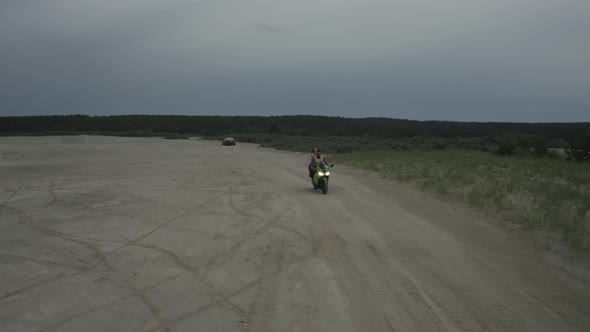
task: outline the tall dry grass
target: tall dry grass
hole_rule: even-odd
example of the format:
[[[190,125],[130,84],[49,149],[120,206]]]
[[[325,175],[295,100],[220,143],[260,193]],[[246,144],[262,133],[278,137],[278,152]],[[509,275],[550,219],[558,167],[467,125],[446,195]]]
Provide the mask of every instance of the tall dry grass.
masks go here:
[[[335,160],[366,169],[376,171],[385,176],[416,184],[420,188],[444,198],[463,202],[501,220],[511,221],[527,229],[540,229],[560,233],[568,244],[577,248],[590,249],[590,168],[588,164],[542,158],[502,157],[476,151],[399,151],[361,152],[338,155]]]

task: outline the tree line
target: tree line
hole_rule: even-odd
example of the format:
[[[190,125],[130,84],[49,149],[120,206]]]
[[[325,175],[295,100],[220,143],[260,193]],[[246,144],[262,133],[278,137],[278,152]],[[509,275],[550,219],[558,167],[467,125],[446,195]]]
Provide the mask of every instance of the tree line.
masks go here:
[[[0,117],[0,134],[40,134],[91,133],[110,132],[116,134],[134,133],[140,134],[176,133],[184,135],[216,136],[236,134],[269,133],[304,136],[350,136],[355,137],[398,138],[425,136],[440,138],[462,137],[466,138],[481,137],[498,137],[512,135],[520,135],[542,137],[548,139],[562,139],[570,143],[590,128],[589,122],[566,123],[525,123],[489,122],[420,121],[385,118],[350,118],[302,115],[292,116],[190,116],[168,115],[129,115],[107,116],[71,115],[59,116],[48,116]]]

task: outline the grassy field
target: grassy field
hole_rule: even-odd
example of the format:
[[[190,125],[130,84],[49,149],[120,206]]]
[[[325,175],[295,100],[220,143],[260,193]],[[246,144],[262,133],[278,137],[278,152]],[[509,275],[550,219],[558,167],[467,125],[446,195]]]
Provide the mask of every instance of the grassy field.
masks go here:
[[[568,162],[543,158],[502,157],[487,153],[469,150],[455,150],[453,151],[378,151],[343,154],[332,157],[337,161],[352,165],[359,168],[375,171],[387,177],[415,184],[421,189],[433,193],[442,198],[464,202],[500,220],[511,221],[527,229],[537,229],[560,233],[570,246],[586,250],[590,249],[590,167],[585,163]]]

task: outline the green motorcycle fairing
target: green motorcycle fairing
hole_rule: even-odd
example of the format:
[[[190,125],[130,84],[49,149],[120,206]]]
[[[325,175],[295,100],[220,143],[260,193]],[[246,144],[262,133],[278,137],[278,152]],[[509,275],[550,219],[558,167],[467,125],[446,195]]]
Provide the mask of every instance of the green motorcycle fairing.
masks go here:
[[[324,179],[327,181],[329,178],[331,172],[330,171],[330,166],[327,165],[322,163],[323,164],[318,165],[315,173],[313,177],[313,182],[314,188],[318,188],[319,186],[320,180]]]

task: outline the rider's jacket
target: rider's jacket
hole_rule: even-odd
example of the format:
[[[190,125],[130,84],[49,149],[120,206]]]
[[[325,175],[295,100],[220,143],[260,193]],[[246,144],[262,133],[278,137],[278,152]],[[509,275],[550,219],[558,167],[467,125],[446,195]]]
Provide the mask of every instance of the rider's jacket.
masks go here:
[[[312,159],[311,162],[312,166],[316,166],[323,162],[326,162],[324,155],[320,155],[320,157],[318,157],[314,155],[312,155]]]

